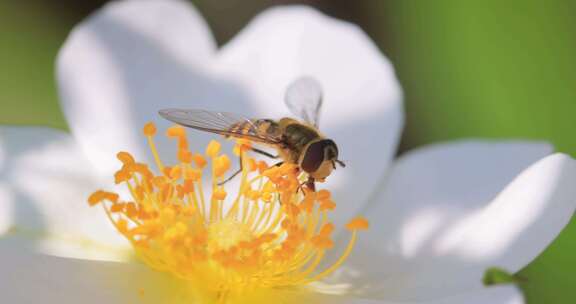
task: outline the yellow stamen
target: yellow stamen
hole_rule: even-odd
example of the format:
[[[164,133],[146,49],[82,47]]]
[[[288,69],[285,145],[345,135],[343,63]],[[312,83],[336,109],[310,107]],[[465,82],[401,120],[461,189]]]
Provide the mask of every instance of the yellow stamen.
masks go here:
[[[119,232],[130,241],[141,260],[154,269],[170,273],[191,283],[191,287],[203,303],[245,303],[248,296],[264,290],[293,290],[328,276],[344,262],[351,252],[357,237],[357,231],[367,229],[369,223],[363,218],[354,218],[345,227],[353,232],[351,239],[341,256],[328,267],[320,270],[326,252],[335,246],[332,236],[336,226],[328,220],[327,213],[337,208],[329,191],[324,189],[317,192],[303,191],[299,185],[308,178],[293,164],[269,167],[264,161],[257,162],[246,154],[251,143],[239,140],[235,151],[244,159],[239,189],[231,198],[220,183],[232,165],[227,155],[220,154],[221,144],[212,140],[204,151],[211,164],[212,183],[211,196],[205,201],[202,180],[207,161],[200,153],[192,153],[189,149],[184,127],[172,127],[165,132],[167,136],[178,140],[177,165],[163,166],[153,140],[156,128],[151,122],[143,128],[160,173],[156,176],[145,164],[139,163],[126,151],[116,154],[123,166],[114,176],[116,184],[125,184],[133,196],[132,201],[120,201],[117,194],[101,190],[95,191],[88,199],[89,206],[102,205],[108,217]]]

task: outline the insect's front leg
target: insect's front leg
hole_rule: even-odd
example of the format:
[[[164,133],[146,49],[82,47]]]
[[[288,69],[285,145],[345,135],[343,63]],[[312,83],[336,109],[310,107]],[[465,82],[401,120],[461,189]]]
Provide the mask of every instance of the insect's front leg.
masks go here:
[[[303,191],[305,195],[304,185],[307,189],[313,192],[316,192],[315,183],[315,179],[309,176],[307,181],[301,183],[298,188],[296,192]]]

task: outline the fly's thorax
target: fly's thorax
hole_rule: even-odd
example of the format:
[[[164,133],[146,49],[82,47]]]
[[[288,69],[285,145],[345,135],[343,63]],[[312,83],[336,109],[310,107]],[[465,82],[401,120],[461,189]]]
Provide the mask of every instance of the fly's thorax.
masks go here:
[[[275,121],[270,119],[256,119],[258,120],[254,120],[253,124],[254,124],[256,128],[258,133],[263,135],[267,135],[271,137],[280,137],[281,135],[281,128],[278,122]]]
[[[321,139],[320,135],[316,129],[290,118],[284,118],[278,121],[283,133],[283,138],[287,149],[292,151],[293,155],[292,159],[295,163],[299,159],[302,152],[307,145],[316,140]]]

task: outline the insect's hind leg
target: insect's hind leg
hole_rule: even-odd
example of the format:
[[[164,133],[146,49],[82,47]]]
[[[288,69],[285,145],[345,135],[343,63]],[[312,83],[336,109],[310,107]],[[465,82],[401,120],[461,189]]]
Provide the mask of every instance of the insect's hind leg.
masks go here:
[[[234,173],[223,181],[218,183],[218,186],[221,186],[228,182],[238,175],[238,174],[242,172],[243,168],[243,160],[242,155],[239,156],[240,164],[240,168]]]
[[[243,168],[243,161],[242,156],[241,154],[239,158],[240,160],[240,168],[234,173],[223,181],[219,183],[218,182],[218,186],[221,186],[228,182],[238,175],[238,174],[242,172]],[[266,156],[275,159],[279,157],[275,155],[273,155],[265,151],[255,148],[251,148],[251,150],[255,152]],[[282,161],[280,162],[275,164],[274,166],[279,166],[283,164],[284,162]]]

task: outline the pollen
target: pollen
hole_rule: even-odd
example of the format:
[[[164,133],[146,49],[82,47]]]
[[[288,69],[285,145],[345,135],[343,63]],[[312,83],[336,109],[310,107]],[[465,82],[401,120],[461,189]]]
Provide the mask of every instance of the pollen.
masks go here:
[[[246,303],[249,296],[264,290],[270,291],[304,289],[311,283],[324,279],[342,265],[351,253],[357,238],[357,231],[368,229],[368,222],[362,217],[352,219],[346,226],[352,235],[346,246],[338,246],[332,237],[336,227],[329,219],[329,214],[337,207],[329,191],[325,189],[314,192],[303,186],[308,177],[292,164],[270,166],[264,162],[254,160],[249,154],[250,142],[240,140],[234,149],[242,164],[234,164],[228,156],[221,153],[221,144],[212,140],[203,153],[190,151],[184,127],[170,127],[165,135],[177,141],[177,164],[164,165],[154,143],[156,127],[150,122],[143,129],[156,164],[156,173],[147,165],[137,161],[129,152],[119,152],[117,156],[120,167],[113,179],[128,189],[131,197],[121,199],[117,193],[101,190],[96,191],[87,199],[90,206],[102,206],[106,215],[115,227],[132,245],[140,260],[155,270],[166,272],[188,282],[201,303]],[[239,184],[236,189],[226,189],[225,180],[231,168],[240,165],[242,169],[237,177]],[[325,260],[326,252],[338,247],[344,248],[335,260]],[[210,177],[208,183],[204,182],[205,177]]]

